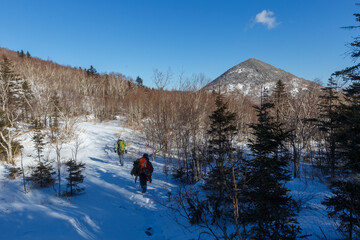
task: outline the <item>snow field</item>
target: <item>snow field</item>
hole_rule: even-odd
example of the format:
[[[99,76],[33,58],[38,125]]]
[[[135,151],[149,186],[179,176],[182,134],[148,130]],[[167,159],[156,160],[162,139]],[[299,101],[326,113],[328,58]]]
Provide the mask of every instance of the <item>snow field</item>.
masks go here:
[[[80,145],[77,159],[86,164],[84,185],[85,192],[77,196],[68,198],[64,197],[58,198],[53,188],[41,189],[32,189],[25,195],[21,177],[11,182],[7,177],[7,166],[0,164],[0,228],[2,239],[81,239],[114,239],[135,240],[139,239],[174,240],[183,240],[197,239],[201,230],[190,226],[186,221],[165,207],[168,198],[167,192],[176,191],[177,187],[169,175],[168,180],[163,172],[164,160],[158,157],[154,163],[153,183],[148,183],[148,192],[143,195],[140,191],[139,180],[135,185],[134,177],[130,175],[133,161],[149,151],[144,144],[141,134],[124,126],[121,119],[97,124],[88,122],[78,124],[77,129]],[[295,200],[301,200],[302,206],[298,219],[304,234],[313,234],[307,239],[322,239],[325,234],[328,240],[337,238],[335,223],[327,217],[326,209],[321,203],[325,196],[330,193],[326,185],[309,174],[302,174],[303,178],[290,181],[287,185]],[[26,133],[20,141],[24,146],[23,154],[24,166],[34,165],[34,148],[30,133]],[[125,140],[128,146],[128,154],[125,155],[124,166],[120,166],[118,156],[114,151],[115,143],[119,135]],[[72,157],[74,150],[74,141],[64,145],[61,152],[62,162]],[[55,150],[48,144],[43,156],[56,160]],[[66,189],[65,166],[62,166],[62,192]],[[310,166],[302,166],[305,170],[310,171]]]
[[[148,192],[144,194],[140,193],[139,180],[135,185],[134,177],[130,175],[133,160],[140,157],[147,150],[141,140],[140,134],[127,128],[119,126],[119,120],[98,124],[84,122],[78,125],[80,145],[77,159],[86,163],[85,178],[83,185],[85,189],[84,193],[77,196],[68,198],[56,196],[54,189],[32,189],[25,195],[21,178],[11,181],[7,179],[5,166],[0,165],[1,180],[0,191],[0,227],[2,238],[7,239],[127,239],[176,239],[189,239],[196,238],[197,234],[186,230],[176,222],[167,209],[159,202],[166,201],[168,192],[176,186],[167,182],[162,172],[163,166],[160,158],[153,162],[154,169],[153,182],[148,184]],[[125,165],[121,167],[119,163],[118,156],[114,151],[114,145],[119,134],[126,140],[128,147],[128,153],[125,157]],[[31,136],[24,136],[24,166],[30,165],[34,160],[31,155],[34,150]],[[72,156],[73,144],[69,143],[63,146],[61,154],[63,161],[68,159]],[[44,153],[52,159],[56,159],[56,155],[49,145]],[[62,191],[65,191],[66,185],[65,175],[62,175]],[[64,166],[61,171],[65,172]]]

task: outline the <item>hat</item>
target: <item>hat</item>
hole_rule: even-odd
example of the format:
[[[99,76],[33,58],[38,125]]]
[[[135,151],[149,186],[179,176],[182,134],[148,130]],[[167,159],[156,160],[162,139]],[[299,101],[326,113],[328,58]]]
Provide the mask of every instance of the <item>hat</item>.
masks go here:
[[[143,156],[144,158],[149,159],[149,155],[146,153],[144,153]]]

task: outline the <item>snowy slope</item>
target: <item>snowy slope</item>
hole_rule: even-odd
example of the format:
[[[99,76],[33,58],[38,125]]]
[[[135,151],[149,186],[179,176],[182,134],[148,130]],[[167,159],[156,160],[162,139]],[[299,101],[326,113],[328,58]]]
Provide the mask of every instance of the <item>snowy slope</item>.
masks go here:
[[[162,163],[153,162],[154,170],[153,181],[148,188],[148,192],[144,195],[139,192],[139,185],[134,183],[134,178],[130,174],[132,166],[132,161],[146,151],[145,147],[141,142],[140,136],[131,130],[118,126],[119,121],[100,124],[83,123],[78,127],[83,130],[80,136],[81,144],[78,159],[86,163],[86,178],[84,182],[86,189],[84,193],[78,196],[67,199],[56,197],[53,189],[39,190],[32,189],[29,193],[24,194],[21,179],[10,181],[5,179],[4,166],[1,166],[0,207],[0,230],[2,239],[137,239],[191,239],[196,236],[178,224],[165,207],[160,202],[166,202],[167,194],[174,186],[166,182],[162,172]],[[127,141],[129,145],[124,167],[119,166],[117,154],[113,152],[116,136],[119,132]],[[71,147],[67,146],[63,150],[64,160],[71,156]],[[28,152],[31,153],[31,141],[24,141],[27,145]],[[33,159],[27,155],[25,162],[30,163]],[[145,231],[149,231],[152,235],[148,236]],[[65,188],[65,182],[61,185]]]
[[[138,183],[134,184],[134,178],[130,174],[133,160],[141,156],[144,152],[149,151],[143,143],[141,134],[137,132],[124,127],[121,120],[98,124],[85,122],[80,124],[77,129],[81,144],[78,155],[78,159],[86,163],[86,178],[84,182],[85,192],[79,196],[68,198],[58,198],[52,188],[39,190],[33,189],[25,195],[21,179],[11,181],[6,178],[5,165],[0,165],[0,225],[1,239],[127,239],[131,240],[144,239],[169,239],[174,240],[187,239],[198,239],[199,229],[190,226],[180,217],[175,218],[174,213],[164,206],[167,202],[167,192],[176,190],[176,185],[171,179],[167,180],[163,172],[163,159],[159,158],[153,163],[154,168],[153,181],[148,188],[148,192],[144,195],[140,193]],[[313,235],[307,239],[317,239],[322,238],[322,230],[330,240],[335,238],[335,224],[327,218],[325,208],[321,203],[325,195],[329,193],[327,187],[317,179],[311,167],[306,167],[307,173],[301,173],[305,178],[291,181],[288,185],[295,199],[302,200],[303,204],[298,220],[305,233]],[[128,151],[123,168],[118,164],[118,155],[112,151],[119,133],[127,141]],[[34,161],[32,155],[34,150],[30,134],[24,136],[22,143],[25,145],[24,156],[25,167]],[[64,146],[62,150],[62,159],[67,160],[72,156],[73,148],[73,143]],[[49,155],[51,159],[56,159],[54,149],[49,145],[45,155]],[[63,192],[66,183],[62,182]],[[146,231],[151,232],[150,236],[146,235]]]

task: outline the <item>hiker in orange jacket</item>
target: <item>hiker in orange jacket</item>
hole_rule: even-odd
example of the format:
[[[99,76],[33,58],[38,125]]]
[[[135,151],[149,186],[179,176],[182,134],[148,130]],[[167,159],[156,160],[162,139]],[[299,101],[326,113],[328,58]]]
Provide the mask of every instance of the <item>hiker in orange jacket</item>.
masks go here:
[[[152,182],[152,178],[153,167],[149,159],[149,157],[147,153],[145,153],[142,158],[138,159],[134,161],[134,165],[132,171],[131,170],[131,175],[135,175],[135,182],[136,184],[137,176],[139,176],[140,180],[140,184],[142,189],[142,193],[145,193],[147,189],[147,181]]]

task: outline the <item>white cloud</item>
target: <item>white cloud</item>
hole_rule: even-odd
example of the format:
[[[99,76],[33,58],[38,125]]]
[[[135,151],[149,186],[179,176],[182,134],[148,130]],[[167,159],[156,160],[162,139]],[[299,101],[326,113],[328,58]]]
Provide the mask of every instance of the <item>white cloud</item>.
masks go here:
[[[276,21],[276,17],[272,16],[274,15],[274,12],[266,10],[263,10],[263,11],[257,14],[255,18],[255,23],[260,23],[267,26],[268,29],[272,29],[276,27],[279,23]]]

